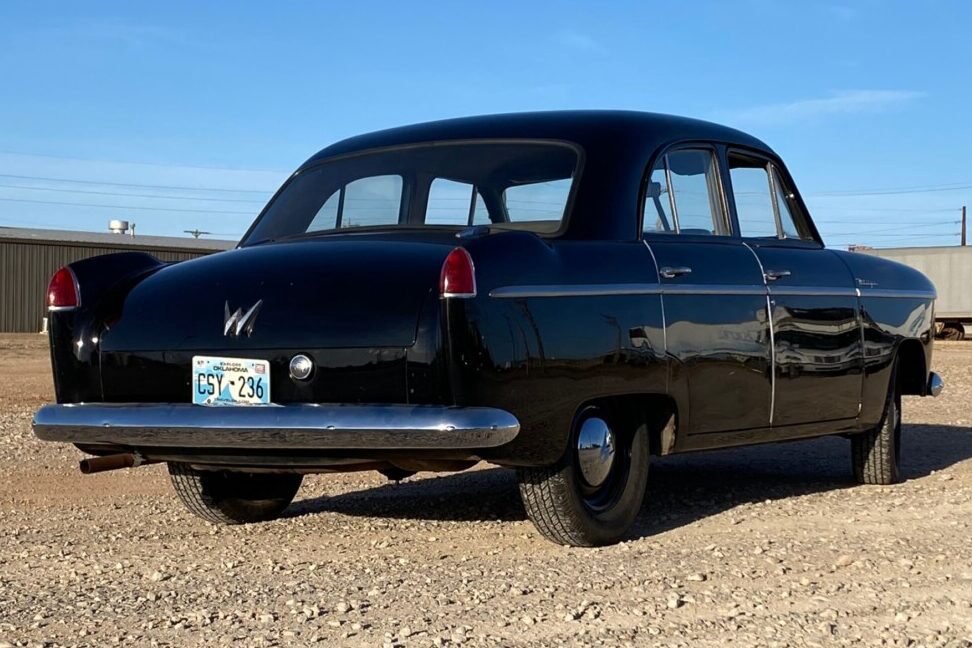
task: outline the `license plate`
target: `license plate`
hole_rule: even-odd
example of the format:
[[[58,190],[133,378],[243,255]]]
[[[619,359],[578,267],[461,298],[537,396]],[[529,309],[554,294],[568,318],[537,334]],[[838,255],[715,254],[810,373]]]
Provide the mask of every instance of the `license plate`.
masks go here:
[[[269,362],[264,360],[201,356],[194,356],[192,360],[192,403],[197,405],[214,406],[253,405],[270,405],[270,381]]]

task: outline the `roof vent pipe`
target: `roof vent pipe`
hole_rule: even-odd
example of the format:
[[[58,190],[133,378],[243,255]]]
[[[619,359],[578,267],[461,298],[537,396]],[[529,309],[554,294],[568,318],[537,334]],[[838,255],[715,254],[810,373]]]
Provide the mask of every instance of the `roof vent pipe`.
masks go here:
[[[123,234],[127,233],[130,227],[129,222],[124,220],[113,219],[109,221],[108,229],[113,233],[119,234]]]

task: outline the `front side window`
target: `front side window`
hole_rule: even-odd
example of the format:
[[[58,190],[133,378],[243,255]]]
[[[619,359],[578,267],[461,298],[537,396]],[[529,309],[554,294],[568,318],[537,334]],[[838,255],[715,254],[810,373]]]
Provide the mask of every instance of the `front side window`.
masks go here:
[[[748,237],[814,240],[812,235],[799,217],[794,207],[794,196],[786,187],[779,172],[773,164],[765,159],[730,153],[729,158],[729,170],[741,236]]]
[[[682,150],[669,153],[661,157],[653,169],[646,184],[643,227],[646,233],[672,233],[706,235],[728,235],[729,231],[723,203],[717,162],[712,152],[707,150]]]
[[[777,237],[777,232],[774,199],[771,190],[767,163],[763,160],[730,154],[728,160],[738,222],[741,236],[748,237]]]
[[[276,196],[241,244],[245,246],[264,241],[337,231],[349,228],[454,227],[482,224],[501,229],[522,229],[539,233],[556,233],[563,222],[579,165],[579,151],[573,146],[550,142],[481,142],[423,144],[385,149],[327,160],[298,172]]]

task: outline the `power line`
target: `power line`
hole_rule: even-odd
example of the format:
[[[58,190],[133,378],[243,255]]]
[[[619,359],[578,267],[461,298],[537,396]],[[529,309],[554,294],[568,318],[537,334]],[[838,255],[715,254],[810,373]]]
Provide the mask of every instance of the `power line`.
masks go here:
[[[24,180],[31,180],[96,185],[141,188],[179,190],[238,193],[256,193],[265,195],[274,191],[272,190],[232,189],[229,188],[200,187],[165,185],[143,184],[85,180],[39,176],[4,174],[0,173],[0,177]]]
[[[812,192],[804,195],[818,197],[839,197],[862,196],[887,195],[913,194],[918,193],[932,193],[963,190],[972,189],[972,184],[963,184],[954,186],[932,186],[925,188],[919,187],[903,189],[858,190]]]
[[[222,210],[189,209],[175,208],[160,208],[101,204],[79,203],[23,199],[0,197],[0,201],[24,203],[57,205],[77,207],[84,207],[118,209],[133,211],[179,212],[186,213],[219,214],[226,214],[248,216],[252,217],[256,214],[253,212],[246,212]]]
[[[86,194],[127,197],[148,198],[153,198],[173,200],[187,200],[217,202],[242,202],[258,204],[265,204],[265,201],[246,199],[220,198],[187,196],[169,196],[161,194],[142,194],[130,193],[108,192],[79,189],[71,189],[44,187],[34,187],[26,185],[17,185],[0,183],[0,187],[18,189],[67,193],[78,194]]]

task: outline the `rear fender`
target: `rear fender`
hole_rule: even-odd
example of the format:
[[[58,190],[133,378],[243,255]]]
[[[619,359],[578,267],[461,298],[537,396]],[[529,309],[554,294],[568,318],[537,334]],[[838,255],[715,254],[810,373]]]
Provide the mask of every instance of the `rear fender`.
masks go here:
[[[120,315],[124,297],[134,284],[166,264],[148,254],[140,252],[126,252],[93,257],[69,264],[78,282],[80,301],[78,308],[62,311],[52,311],[48,314],[52,365],[56,398],[59,403],[101,400],[102,396],[98,349],[102,334]]]

